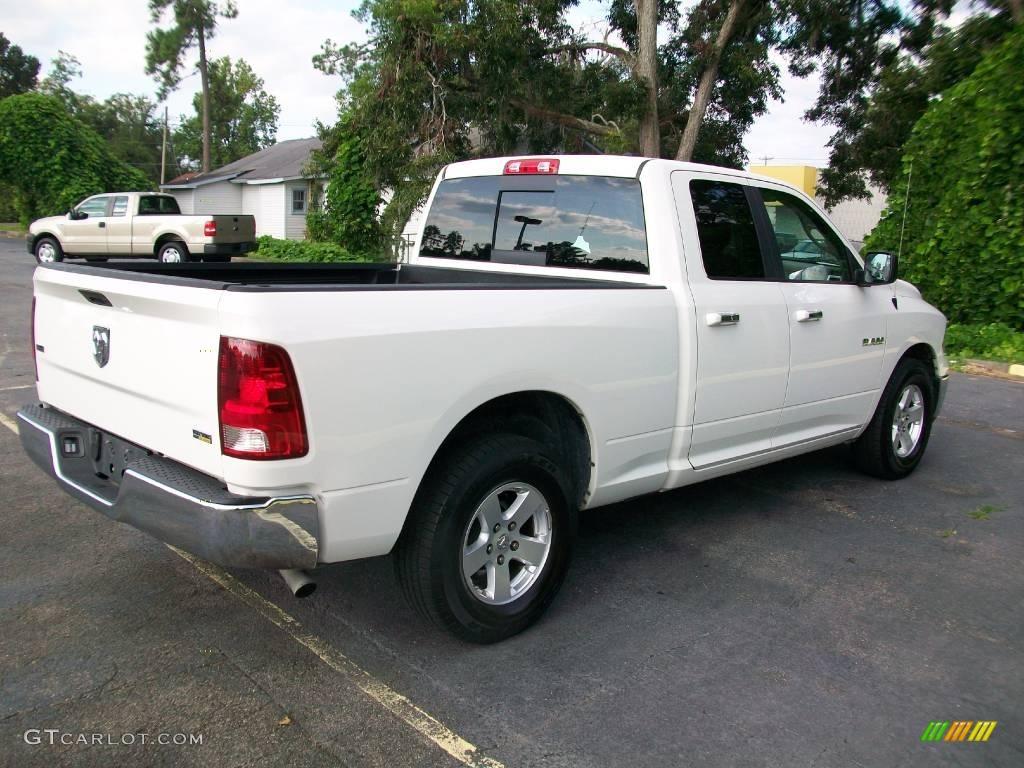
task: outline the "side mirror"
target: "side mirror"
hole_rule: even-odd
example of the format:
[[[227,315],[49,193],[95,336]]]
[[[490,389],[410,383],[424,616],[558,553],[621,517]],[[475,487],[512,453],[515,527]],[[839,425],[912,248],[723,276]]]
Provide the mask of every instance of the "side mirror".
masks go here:
[[[880,251],[867,253],[864,269],[857,270],[856,279],[858,285],[865,286],[890,284],[896,280],[897,276],[898,259],[896,254],[889,252]]]

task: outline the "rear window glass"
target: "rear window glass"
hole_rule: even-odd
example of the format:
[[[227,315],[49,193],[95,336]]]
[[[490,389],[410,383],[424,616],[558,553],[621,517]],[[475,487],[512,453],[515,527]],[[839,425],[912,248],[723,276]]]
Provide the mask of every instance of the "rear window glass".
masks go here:
[[[529,265],[648,273],[649,267],[643,207],[639,183],[633,179],[586,176],[541,177],[480,177],[444,180],[439,186],[424,227],[420,256]]]
[[[146,195],[139,198],[139,206],[138,215],[170,214],[175,215],[180,214],[180,209],[175,198],[167,196],[151,195]]]

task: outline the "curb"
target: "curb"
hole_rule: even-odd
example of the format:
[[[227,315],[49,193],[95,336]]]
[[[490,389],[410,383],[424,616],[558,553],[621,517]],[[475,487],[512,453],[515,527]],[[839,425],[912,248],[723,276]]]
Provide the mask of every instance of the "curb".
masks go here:
[[[970,359],[958,361],[964,372],[977,375],[987,375],[1009,379],[1024,379],[1024,364],[1012,364],[986,360]]]

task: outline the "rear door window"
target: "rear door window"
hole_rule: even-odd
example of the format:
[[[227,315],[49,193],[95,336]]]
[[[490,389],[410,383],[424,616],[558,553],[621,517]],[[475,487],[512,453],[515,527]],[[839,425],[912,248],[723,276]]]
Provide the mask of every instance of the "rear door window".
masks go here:
[[[694,180],[689,184],[696,220],[702,259],[707,276],[712,279],[725,280],[765,279],[766,274],[764,261],[752,212],[744,187],[738,184],[707,180]]]
[[[639,182],[634,179],[587,176],[560,176],[556,177],[479,177],[443,180],[438,187],[424,227],[420,256],[542,266],[649,273],[649,266],[643,205]]]

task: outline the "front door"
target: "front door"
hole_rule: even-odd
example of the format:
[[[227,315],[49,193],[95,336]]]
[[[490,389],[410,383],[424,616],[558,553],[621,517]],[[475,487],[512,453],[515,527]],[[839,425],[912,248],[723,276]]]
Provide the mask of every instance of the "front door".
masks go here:
[[[786,302],[778,282],[769,278],[753,214],[751,191],[727,177],[679,172],[673,174],[673,188],[683,235],[688,281],[696,312],[697,372],[692,432],[688,460],[697,469],[709,468],[767,451],[780,420],[786,392],[790,342]]]
[[[110,195],[100,195],[86,199],[74,209],[77,215],[85,215],[81,218],[69,219],[63,225],[62,249],[69,255],[105,255],[107,247],[107,239],[108,211],[111,200]]]
[[[886,317],[895,311],[889,286],[861,287],[854,283],[854,271],[859,265],[847,245],[828,223],[807,201],[781,189],[765,186],[759,188],[764,217],[773,235],[770,240],[771,257],[781,262],[780,288],[786,300],[790,338],[790,373],[781,423],[772,443],[774,448],[856,429],[870,418],[872,405],[877,399],[885,347]]]

